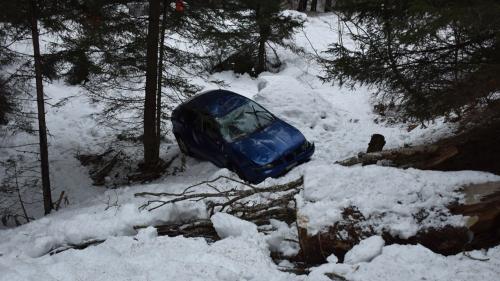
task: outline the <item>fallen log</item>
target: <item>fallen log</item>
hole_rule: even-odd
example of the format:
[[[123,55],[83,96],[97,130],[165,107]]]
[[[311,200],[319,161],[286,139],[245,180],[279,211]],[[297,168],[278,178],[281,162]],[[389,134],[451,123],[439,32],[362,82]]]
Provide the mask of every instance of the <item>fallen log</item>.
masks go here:
[[[358,164],[378,164],[394,166],[404,168],[412,167],[422,169],[427,169],[447,171],[466,170],[477,170],[500,174],[500,101],[497,101],[495,106],[490,109],[486,115],[477,115],[484,117],[479,120],[469,120],[468,125],[460,128],[460,132],[431,144],[377,151],[381,146],[383,142],[381,135],[373,135],[366,153],[360,153],[356,156],[343,160],[337,162],[339,165],[350,166]]]
[[[394,236],[387,232],[376,233],[365,225],[366,219],[353,207],[346,208],[343,213],[343,219],[323,231],[314,235],[308,235],[306,223],[298,223],[299,238],[301,249],[300,254],[306,263],[313,265],[324,263],[329,255],[334,254],[342,261],[346,252],[362,240],[372,235],[382,235],[387,244],[420,244],[437,253],[445,255],[453,255],[465,251],[489,248],[500,244],[500,182],[491,182],[489,183],[469,185],[461,190],[465,197],[465,202],[452,204],[448,208],[453,215],[462,215],[466,217],[466,224],[462,226],[453,226],[449,225],[439,228],[425,228],[418,231],[416,235],[405,239]]]
[[[455,204],[449,207],[452,214],[458,214],[468,216],[467,227],[473,235],[472,240],[468,243],[467,247],[472,249],[479,248],[487,248],[498,244],[500,240],[500,182],[491,182],[487,183],[465,186],[462,192],[465,194],[465,204]]]
[[[212,222],[208,219],[199,219],[187,222],[175,223],[171,223],[159,225],[155,225],[158,235],[163,236],[177,236],[181,235],[185,237],[202,237],[208,240],[212,241],[216,241],[220,239],[218,235],[213,226]],[[137,230],[148,227],[149,226],[135,226],[134,229]]]
[[[412,167],[422,169],[431,169],[446,160],[456,155],[458,152],[457,148],[453,146],[447,146],[441,147],[437,145],[422,145],[420,146],[408,147],[385,150],[377,152],[364,153],[360,153],[356,156],[341,161],[337,161],[336,163],[344,166],[350,166],[358,164],[372,164],[382,160],[389,161],[389,165],[404,168]]]

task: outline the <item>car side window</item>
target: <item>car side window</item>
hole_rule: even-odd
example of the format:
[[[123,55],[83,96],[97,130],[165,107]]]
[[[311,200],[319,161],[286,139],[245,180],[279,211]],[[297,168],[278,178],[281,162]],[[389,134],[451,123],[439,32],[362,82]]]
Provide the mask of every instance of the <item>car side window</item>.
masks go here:
[[[204,117],[206,118],[203,118],[203,128],[204,132],[207,136],[213,140],[217,140],[219,137],[219,129],[217,125],[217,124],[213,118],[208,117]]]

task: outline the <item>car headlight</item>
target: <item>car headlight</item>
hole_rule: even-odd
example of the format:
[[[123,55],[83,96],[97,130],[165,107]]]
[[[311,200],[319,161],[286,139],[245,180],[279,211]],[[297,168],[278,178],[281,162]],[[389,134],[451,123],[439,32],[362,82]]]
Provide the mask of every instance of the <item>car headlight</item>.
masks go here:
[[[301,147],[303,151],[308,150],[313,144],[310,142],[306,140],[302,145],[302,147]]]
[[[272,163],[268,163],[270,164],[267,164],[261,167],[261,169],[265,169],[263,170],[268,169],[275,167],[274,166],[274,164]]]
[[[277,163],[275,163],[276,161],[265,165],[260,166],[256,168],[255,169],[255,170],[260,172],[261,171],[262,171],[274,168],[275,167]]]

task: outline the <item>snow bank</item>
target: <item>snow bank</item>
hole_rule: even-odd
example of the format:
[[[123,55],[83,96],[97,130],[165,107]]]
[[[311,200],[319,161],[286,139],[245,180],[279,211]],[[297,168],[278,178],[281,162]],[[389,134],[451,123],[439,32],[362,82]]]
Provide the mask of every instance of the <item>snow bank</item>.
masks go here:
[[[35,281],[56,280],[76,281],[86,280],[93,281],[104,280],[108,281],[113,280],[195,280],[218,281],[251,280],[257,281],[266,280],[296,280],[289,274],[278,271],[271,259],[268,252],[253,240],[237,238],[229,238],[209,245],[202,239],[189,239],[181,237],[160,237],[150,240],[141,240],[137,241],[132,237],[117,237],[109,239],[98,246],[88,248],[84,250],[69,250],[53,256],[44,256],[36,259],[8,258],[0,257],[0,280],[4,281],[31,280]]]
[[[206,211],[203,203],[195,204],[185,204],[169,205],[152,212],[138,209],[144,203],[143,199],[133,199],[134,188],[125,188],[115,193],[110,191],[92,201],[88,202],[86,206],[78,205],[52,214],[15,229],[1,230],[0,255],[25,256],[38,257],[47,253],[54,248],[67,244],[78,244],[90,239],[105,239],[112,236],[135,235],[136,233],[133,227],[139,225],[147,225],[169,221],[183,220],[191,218],[206,217]]]

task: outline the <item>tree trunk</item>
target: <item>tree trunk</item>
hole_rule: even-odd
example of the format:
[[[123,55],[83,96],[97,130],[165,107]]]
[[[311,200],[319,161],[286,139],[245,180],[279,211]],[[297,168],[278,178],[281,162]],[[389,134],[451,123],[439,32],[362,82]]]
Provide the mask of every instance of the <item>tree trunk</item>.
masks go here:
[[[259,41],[258,60],[256,72],[256,74],[260,74],[261,72],[265,71],[266,67],[266,50],[265,46],[266,40],[265,38],[261,37]]]
[[[160,143],[161,139],[161,124],[162,102],[161,104],[162,96],[162,88],[163,68],[164,50],[164,46],[166,26],[167,7],[168,3],[164,0],[163,5],[162,22],[160,34],[161,38],[160,39],[159,53],[158,72],[157,94],[156,107],[156,148],[159,156]]]
[[[149,18],[147,39],[146,72],[145,98],[144,111],[144,134],[143,138],[144,152],[144,168],[155,166],[158,162],[159,158],[159,149],[157,141],[156,122],[157,83],[158,75],[158,62],[159,28],[160,0],[149,0]]]
[[[265,17],[265,13],[261,10],[264,9],[261,5],[256,11],[256,15],[259,27],[258,57],[257,66],[255,71],[257,75],[266,70],[266,47],[265,45],[268,39],[270,32],[270,27],[267,21],[269,20]]]
[[[310,11],[315,11],[313,12],[317,11],[317,0],[312,0],[311,2],[311,6]]]
[[[329,12],[332,11],[332,0],[326,0],[325,5],[325,9],[324,7],[325,12]]]
[[[36,0],[31,0],[31,24],[32,40],[34,55],[35,74],[37,98],[38,121],[39,129],[39,139],[41,163],[42,186],[44,203],[44,210],[45,214],[49,214],[53,208],[50,183],[47,136],[45,116],[45,106],[42,76],[42,61],[40,53],[37,9],[38,9]]]
[[[299,2],[297,10],[300,11],[306,11],[307,7],[307,0],[299,0]]]

